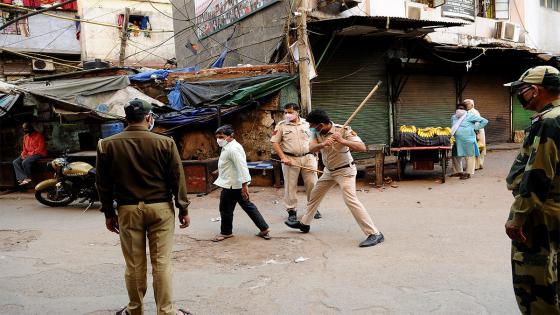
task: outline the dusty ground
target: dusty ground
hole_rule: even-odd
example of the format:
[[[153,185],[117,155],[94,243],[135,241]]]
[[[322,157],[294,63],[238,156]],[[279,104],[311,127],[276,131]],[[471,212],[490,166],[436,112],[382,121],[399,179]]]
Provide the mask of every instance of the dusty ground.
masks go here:
[[[281,200],[282,190],[253,188],[252,198],[272,227],[273,239],[267,242],[252,235],[257,231],[239,208],[235,221],[235,238],[219,243],[208,241],[219,229],[219,223],[210,220],[218,216],[218,192],[204,197],[192,197],[192,226],[185,230],[177,229],[174,253],[174,295],[178,305],[186,305],[196,314],[482,314],[518,314],[510,282],[509,243],[502,229],[512,197],[505,188],[504,178],[515,154],[512,150],[489,153],[486,168],[467,181],[450,178],[446,184],[436,183],[435,173],[420,174],[399,183],[399,187],[380,190],[365,186],[357,193],[386,237],[386,242],[372,248],[357,248],[358,244],[364,237],[342,201],[338,189],[334,189],[321,205],[323,219],[314,222],[310,234],[302,234],[284,227],[285,216]],[[31,194],[9,194],[0,197],[0,314],[110,314],[128,302],[123,280],[124,264],[117,235],[105,231],[102,213],[91,210],[81,215],[83,207],[79,205],[62,208],[48,208],[37,203]],[[154,301],[150,286],[146,299],[148,314],[154,314]],[[309,259],[300,263],[293,262],[299,256]]]

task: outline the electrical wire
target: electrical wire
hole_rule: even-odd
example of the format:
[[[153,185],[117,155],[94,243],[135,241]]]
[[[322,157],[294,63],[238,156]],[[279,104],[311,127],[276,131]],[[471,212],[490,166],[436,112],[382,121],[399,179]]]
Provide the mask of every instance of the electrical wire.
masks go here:
[[[55,18],[73,21],[83,23],[85,23],[97,25],[111,27],[120,29],[123,27],[115,24],[106,23],[102,22],[96,22],[91,20],[87,20],[68,17],[63,16],[54,14],[46,13],[41,13],[39,14],[50,16]],[[2,6],[19,9],[30,11],[38,11],[29,8],[10,5],[2,3],[0,3],[0,6]],[[155,33],[166,33],[175,32],[172,30],[142,30],[142,32]]]

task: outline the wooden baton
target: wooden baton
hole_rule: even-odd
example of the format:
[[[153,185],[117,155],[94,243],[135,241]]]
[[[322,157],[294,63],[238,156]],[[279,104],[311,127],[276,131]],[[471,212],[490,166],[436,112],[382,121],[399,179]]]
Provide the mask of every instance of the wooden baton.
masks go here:
[[[308,170],[316,172],[321,174],[324,172],[319,170],[307,167],[298,165],[296,164],[291,164],[293,165],[288,165],[291,166],[297,167],[299,168]],[[270,159],[273,161],[283,163],[281,160],[274,159]]]
[[[379,87],[381,85],[382,81],[378,81],[378,82],[362,102],[351,115],[346,121],[343,126],[340,133],[343,134],[344,130],[355,117],[358,113],[372,96],[373,96]]]

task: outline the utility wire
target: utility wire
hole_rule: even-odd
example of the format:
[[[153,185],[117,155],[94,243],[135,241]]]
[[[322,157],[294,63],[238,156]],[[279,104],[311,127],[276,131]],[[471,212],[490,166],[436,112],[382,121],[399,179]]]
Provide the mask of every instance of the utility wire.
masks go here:
[[[51,6],[52,7],[45,8],[38,10],[33,10],[33,12],[20,16],[17,17],[12,20],[8,21],[2,25],[0,25],[0,31],[13,24],[20,20],[39,14],[48,11],[61,7],[68,4],[77,1],[75,0],[68,0],[61,3]]]
[[[83,70],[83,68],[58,62],[52,60],[41,58],[40,58],[30,55],[24,53],[18,52],[4,48],[0,48],[0,50],[8,52],[14,54],[22,56],[33,59],[41,60],[45,62],[51,62],[54,64],[56,64],[79,70]]]
[[[12,8],[21,9],[28,11],[32,11],[33,15],[40,14],[66,20],[97,25],[111,27],[121,29],[122,27],[118,25],[114,24],[107,23],[101,22],[96,22],[91,19],[86,20],[82,19],[63,16],[59,15],[40,12],[29,8],[16,6],[2,3],[0,3],[0,6]],[[175,32],[172,30],[141,30],[141,32],[152,33],[168,33]],[[103,16],[107,14],[113,13],[121,9],[115,11],[104,14]],[[23,16],[29,17],[31,15],[25,15]],[[2,26],[0,26],[0,30],[3,30]],[[95,18],[102,17],[100,16]],[[77,0],[72,0],[75,1]]]

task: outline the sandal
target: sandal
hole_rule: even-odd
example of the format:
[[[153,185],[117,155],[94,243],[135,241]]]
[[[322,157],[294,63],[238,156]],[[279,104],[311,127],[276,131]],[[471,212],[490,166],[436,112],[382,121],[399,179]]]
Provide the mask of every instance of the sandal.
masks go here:
[[[177,309],[177,310],[176,314],[179,315],[191,315],[193,314],[189,311],[184,309]]]
[[[233,237],[233,234],[227,235],[226,235],[219,234],[215,236],[212,240],[214,242],[219,242],[229,238]]]
[[[465,180],[470,178],[471,177],[470,174],[462,174],[464,175],[460,176],[460,180]]]
[[[256,234],[256,236],[260,237],[266,240],[270,240],[271,238],[270,234],[269,236],[270,229],[266,229],[268,230],[262,231]]]
[[[115,315],[128,315],[130,314],[127,309],[127,306],[126,306],[115,313],[117,314]]]

